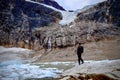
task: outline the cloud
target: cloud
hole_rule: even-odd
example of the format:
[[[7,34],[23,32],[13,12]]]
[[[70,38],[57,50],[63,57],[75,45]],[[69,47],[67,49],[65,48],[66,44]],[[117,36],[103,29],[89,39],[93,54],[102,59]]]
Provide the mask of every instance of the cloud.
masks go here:
[[[80,9],[88,5],[91,5],[102,1],[106,1],[104,0],[54,0],[57,2],[63,7],[67,10],[73,10]]]

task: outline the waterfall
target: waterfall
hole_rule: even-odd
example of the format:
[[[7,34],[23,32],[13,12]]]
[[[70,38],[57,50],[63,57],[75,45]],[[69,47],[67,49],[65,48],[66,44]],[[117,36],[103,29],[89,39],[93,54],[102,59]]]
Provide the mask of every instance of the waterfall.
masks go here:
[[[52,44],[51,43],[51,37],[49,37],[48,40],[48,51],[52,50],[51,49]]]

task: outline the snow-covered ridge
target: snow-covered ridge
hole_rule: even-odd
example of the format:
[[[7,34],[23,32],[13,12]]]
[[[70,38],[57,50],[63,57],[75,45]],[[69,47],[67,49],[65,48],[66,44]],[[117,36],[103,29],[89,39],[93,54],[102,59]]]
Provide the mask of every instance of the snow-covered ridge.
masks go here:
[[[59,24],[64,25],[68,24],[72,22],[74,22],[74,21],[76,18],[77,14],[86,10],[92,7],[98,3],[91,5],[89,5],[81,9],[79,9],[73,12],[63,11],[55,8],[51,6],[47,5],[37,2],[29,0],[25,0],[28,2],[39,4],[52,9],[56,11],[58,11],[62,13],[63,18],[59,23]],[[102,0],[104,1],[99,1],[102,2],[107,0]]]
[[[64,11],[57,9],[51,6],[47,5],[37,2],[29,0],[26,0],[27,2],[39,4],[52,9],[56,11],[58,11],[62,13],[63,18],[59,23],[59,24],[64,25],[68,24],[72,22],[73,22],[76,17],[77,13],[76,12],[72,12]]]
[[[51,6],[41,3],[29,0],[24,0],[31,3],[39,4],[52,9],[56,11],[62,11]]]

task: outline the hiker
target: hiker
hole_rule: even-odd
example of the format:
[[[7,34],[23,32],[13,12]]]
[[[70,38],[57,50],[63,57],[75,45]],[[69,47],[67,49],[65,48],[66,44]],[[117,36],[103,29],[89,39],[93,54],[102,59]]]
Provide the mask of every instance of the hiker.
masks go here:
[[[82,44],[80,42],[77,49],[78,62],[80,66],[80,64],[81,60],[83,65],[84,62],[81,56],[82,56],[82,54],[84,51],[84,47],[80,45]]]

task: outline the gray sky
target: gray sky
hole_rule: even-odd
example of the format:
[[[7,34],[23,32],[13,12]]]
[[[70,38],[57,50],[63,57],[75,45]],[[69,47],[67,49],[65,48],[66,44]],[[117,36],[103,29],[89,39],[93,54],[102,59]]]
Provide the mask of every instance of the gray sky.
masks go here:
[[[54,0],[57,2],[63,7],[67,10],[73,10],[80,9],[88,5],[91,5],[99,2],[106,1],[104,0]]]

